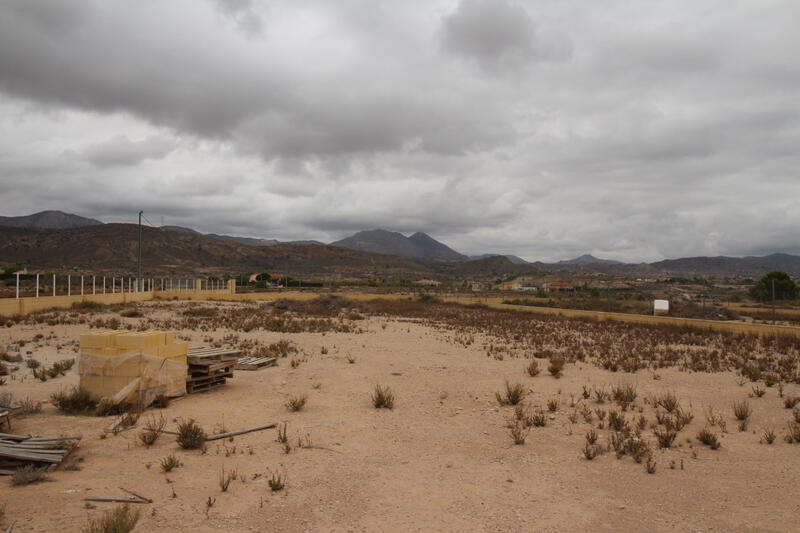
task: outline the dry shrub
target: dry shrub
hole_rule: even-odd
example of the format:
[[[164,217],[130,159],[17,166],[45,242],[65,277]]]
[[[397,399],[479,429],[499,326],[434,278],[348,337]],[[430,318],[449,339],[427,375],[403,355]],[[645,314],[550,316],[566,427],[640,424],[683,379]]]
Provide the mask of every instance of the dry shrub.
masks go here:
[[[383,387],[377,383],[371,396],[373,406],[377,409],[382,408],[393,409],[395,397],[393,391],[388,387]]]
[[[667,449],[671,447],[674,442],[677,435],[677,431],[673,429],[669,428],[663,428],[656,427],[653,431],[658,443],[660,448]]]
[[[535,359],[531,359],[527,366],[526,365],[525,370],[530,377],[536,377],[540,372],[539,364]]]
[[[611,393],[614,400],[621,406],[623,410],[627,410],[628,406],[634,402],[637,396],[636,386],[628,384],[629,385],[620,385],[613,387]]]
[[[92,411],[96,408],[97,404],[92,398],[89,392],[84,389],[74,386],[69,392],[59,391],[51,395],[51,403],[59,410],[64,413],[71,414],[86,414]]]
[[[140,510],[132,511],[127,504],[116,507],[112,510],[105,512],[101,518],[90,521],[89,525],[82,530],[83,533],[130,533],[135,527],[140,517]]]
[[[547,416],[545,412],[540,408],[542,407],[538,407],[530,413],[528,418],[529,424],[535,427],[545,427],[547,423]]]
[[[161,409],[167,408],[170,402],[170,398],[166,395],[160,394],[155,397],[150,407]]]
[[[547,401],[547,407],[549,412],[553,413],[557,412],[557,411],[559,407],[559,400],[556,398],[552,398]]]
[[[697,439],[702,443],[708,446],[713,450],[717,450],[721,445],[716,435],[707,428],[703,428],[697,435]]]
[[[282,475],[277,473],[273,473],[270,479],[268,480],[268,484],[272,492],[276,492],[282,490],[285,486],[285,479]]]
[[[553,377],[557,378],[561,377],[565,363],[566,363],[566,357],[558,355],[550,358],[549,362],[548,371]]]
[[[521,420],[515,418],[508,422],[508,426],[509,432],[515,445],[523,445],[530,430],[529,426],[528,426]]]
[[[153,415],[145,424],[145,429],[139,433],[139,440],[144,446],[149,447],[153,445],[161,434],[162,431],[166,424],[166,418],[161,414],[157,420]]]
[[[733,412],[736,419],[740,421],[747,421],[752,413],[752,409],[747,401],[741,400],[743,401],[737,401],[733,403]]]
[[[22,486],[45,481],[49,481],[52,479],[47,474],[47,467],[37,467],[31,464],[25,466],[15,470],[11,480],[12,485],[17,486]]]
[[[285,405],[286,409],[291,412],[297,412],[302,410],[306,404],[307,400],[307,396],[302,395],[300,396],[293,396],[288,399]]]
[[[665,391],[658,395],[656,395],[653,401],[654,406],[659,406],[663,408],[667,413],[671,413],[679,408],[679,400],[674,392]]]
[[[183,420],[178,423],[178,434],[175,440],[182,449],[197,449],[202,448],[205,443],[206,434],[204,430],[196,423],[194,419],[190,419],[185,421]]]
[[[616,411],[609,411],[609,421],[608,419],[609,428],[615,431],[622,431],[628,427],[628,423],[624,415]]]
[[[500,405],[517,405],[524,399],[526,392],[521,383],[510,384],[507,380],[505,383],[505,393],[496,392],[496,399]]]
[[[175,468],[182,466],[181,461],[173,454],[171,454],[161,459],[160,463],[160,467],[162,471],[166,473],[171,471]]]

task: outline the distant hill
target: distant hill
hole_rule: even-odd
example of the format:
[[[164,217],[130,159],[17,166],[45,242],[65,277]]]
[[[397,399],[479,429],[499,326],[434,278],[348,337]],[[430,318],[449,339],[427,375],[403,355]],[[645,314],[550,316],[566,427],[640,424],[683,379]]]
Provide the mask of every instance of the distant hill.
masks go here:
[[[222,240],[226,240],[239,243],[240,244],[252,246],[273,246],[279,244],[279,241],[272,239],[263,239],[248,237],[241,237],[224,235],[210,234],[204,234],[208,237]]]
[[[587,264],[595,263],[602,264],[623,264],[622,262],[614,260],[610,260],[597,258],[589,254],[585,254],[578,257],[568,260],[563,260],[558,262],[557,264],[562,265]]]
[[[297,240],[295,241],[286,241],[285,244],[296,245],[325,245],[325,243],[315,240]]]
[[[197,235],[203,235],[212,238],[222,240],[226,240],[249,246],[272,246],[278,244],[279,241],[272,239],[264,239],[213,234],[203,234],[191,228],[171,225],[165,225],[160,227],[163,229],[183,233],[189,233]]]
[[[520,265],[529,264],[527,261],[515,255],[507,254],[482,254],[478,255],[474,255],[468,257],[473,260],[480,259],[484,259],[492,257],[496,257],[500,256],[506,258],[513,263]]]
[[[160,228],[166,230],[201,235],[201,233],[191,228],[179,226],[171,225],[165,225]]]
[[[25,216],[11,217],[4,217],[0,216],[0,226],[11,227],[28,228],[63,229],[83,227],[104,224],[97,220],[63,212],[54,210],[48,210]]]
[[[350,277],[403,277],[429,276],[434,273],[429,267],[401,258],[321,245],[309,245],[297,246],[282,244],[271,246],[251,246],[191,233],[143,226],[143,269],[148,275],[175,276],[221,272],[287,272],[292,275]],[[25,264],[34,269],[65,271],[71,269],[99,272],[132,273],[136,270],[138,243],[138,224],[102,224],[64,230],[29,228],[6,228],[0,232],[0,255],[4,262]]]
[[[759,277],[771,271],[784,271],[795,277],[800,277],[800,256],[781,253],[777,253],[761,257],[750,256],[741,258],[721,256],[713,257],[695,257],[667,260],[651,263],[651,266],[665,273],[686,276],[704,276],[745,277]]]
[[[410,237],[406,237],[400,233],[379,229],[374,230],[362,231],[344,239],[330,243],[330,245],[350,249],[390,255],[394,255],[410,259],[423,259],[437,261],[465,261],[468,257],[456,252],[442,243],[421,232],[415,233]]]

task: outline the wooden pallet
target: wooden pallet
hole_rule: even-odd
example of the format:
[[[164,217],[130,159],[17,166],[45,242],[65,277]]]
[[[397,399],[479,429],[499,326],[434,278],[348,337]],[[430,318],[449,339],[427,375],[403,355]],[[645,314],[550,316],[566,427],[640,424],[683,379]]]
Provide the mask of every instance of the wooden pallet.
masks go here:
[[[214,378],[204,381],[187,382],[187,394],[202,392],[223,386],[226,382],[225,378]]]
[[[272,366],[276,364],[276,358],[272,357],[242,357],[236,361],[235,368],[237,370],[257,370],[268,366]]]
[[[203,347],[201,348],[191,348],[187,354],[188,372],[186,386],[187,394],[209,390],[224,385],[227,378],[232,378],[239,350],[233,350]]]
[[[188,364],[201,364],[208,361],[214,361],[235,360],[240,354],[240,350],[205,347],[198,347],[188,349],[187,358]]]
[[[0,433],[0,467],[3,473],[13,473],[13,469],[29,465],[39,468],[57,468],[64,460],[77,446],[82,436],[48,437],[34,437]]]

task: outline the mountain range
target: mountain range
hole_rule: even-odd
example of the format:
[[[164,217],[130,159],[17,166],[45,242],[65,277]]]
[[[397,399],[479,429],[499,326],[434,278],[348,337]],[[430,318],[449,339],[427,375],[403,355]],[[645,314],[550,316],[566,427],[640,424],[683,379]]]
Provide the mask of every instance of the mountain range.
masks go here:
[[[49,210],[25,216],[9,217],[0,216],[0,226],[10,227],[31,228],[60,229],[76,228],[103,224],[101,221],[72,214],[65,213],[61,211]]]
[[[190,228],[176,226],[152,227],[143,225],[145,265],[151,271],[172,272],[226,270],[253,271],[273,269],[291,271],[297,274],[368,277],[373,276],[421,276],[491,278],[521,275],[600,274],[611,276],[642,277],[677,276],[757,277],[775,269],[800,277],[800,256],[779,253],[760,257],[696,257],[665,260],[652,263],[627,264],[586,255],[555,263],[527,262],[517,256],[488,254],[470,257],[461,254],[426,234],[419,232],[407,237],[400,233],[379,229],[359,232],[329,245],[312,241],[281,243],[276,240],[200,233]],[[105,224],[97,220],[57,211],[45,211],[28,216],[0,218],[0,263],[25,263],[37,268],[91,268],[126,269],[135,262],[138,228],[136,224]]]
[[[418,232],[407,238],[400,233],[379,229],[359,232],[350,237],[330,243],[333,246],[357,250],[390,255],[395,255],[410,259],[423,259],[437,261],[464,261],[470,258],[455,251],[424,233]]]

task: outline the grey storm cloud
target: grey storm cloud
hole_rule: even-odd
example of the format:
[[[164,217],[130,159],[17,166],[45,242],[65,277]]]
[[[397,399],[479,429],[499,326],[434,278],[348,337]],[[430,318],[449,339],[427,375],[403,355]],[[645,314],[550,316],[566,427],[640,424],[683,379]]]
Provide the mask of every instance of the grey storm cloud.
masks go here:
[[[800,4],[789,1],[659,1],[646,3],[512,0],[326,1],[191,0],[124,2],[93,0],[4,0],[0,20],[0,213],[14,216],[44,209],[72,211],[110,221],[132,221],[140,208],[160,222],[194,227],[201,231],[273,238],[335,240],[357,230],[378,227],[407,232],[426,231],[464,253],[509,252],[534,260],[555,260],[586,253],[635,262],[680,256],[800,251],[800,179],[800,66],[795,57],[800,41],[794,22],[800,18]]]
[[[505,0],[462,0],[454,13],[444,17],[442,29],[442,39],[444,48],[450,52],[474,59],[488,70],[525,67],[530,61],[564,59],[570,55],[569,43],[556,41],[549,42],[538,36],[536,25],[521,3]]]
[[[90,162],[97,166],[135,165],[146,159],[161,159],[174,149],[172,143],[167,139],[151,136],[138,141],[133,141],[122,135],[118,135],[111,139],[88,147],[83,154]]]

